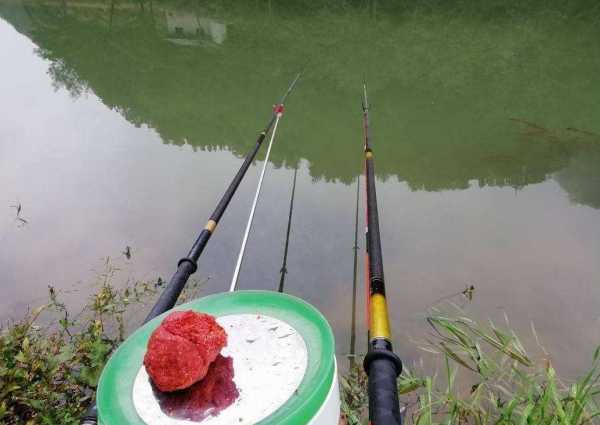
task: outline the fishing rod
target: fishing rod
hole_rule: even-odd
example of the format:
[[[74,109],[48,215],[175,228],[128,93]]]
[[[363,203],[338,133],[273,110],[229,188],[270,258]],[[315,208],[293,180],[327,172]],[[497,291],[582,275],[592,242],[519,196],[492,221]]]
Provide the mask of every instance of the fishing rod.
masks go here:
[[[246,158],[212,215],[187,256],[180,260],[178,264],[178,270],[149,315],[146,321],[150,320],[165,311],[173,307],[185,284],[190,275],[196,271],[197,267],[196,263],[205,246],[212,235],[220,219],[240,184],[247,170],[254,159],[267,134],[273,129],[267,155],[269,154],[271,146],[277,127],[278,122],[282,115],[284,103],[294,88],[301,74],[297,74],[279,103],[274,106],[272,116],[269,122],[265,128],[259,135],[255,147]],[[261,182],[264,175],[264,166],[261,175]],[[170,292],[171,285],[173,288]],[[177,276],[181,273],[181,277]]]
[[[229,290],[231,292],[236,291],[240,272],[250,231],[251,231],[253,220],[260,194],[270,154],[277,130],[279,121],[283,115],[284,109],[284,101],[291,90],[288,91],[282,100],[274,109],[274,124],[266,154],[254,198],[249,217],[247,223],[242,242]],[[292,83],[291,87],[292,89],[302,74],[299,73]]]
[[[354,235],[353,256],[353,290],[352,297],[351,320],[350,351],[350,367],[355,366],[356,349],[355,351],[356,343],[356,309],[357,287],[358,265],[358,252],[359,248],[358,243],[358,231],[359,209],[360,187],[360,177],[358,177],[356,184],[356,194],[355,217]]]
[[[283,112],[283,106],[287,98],[293,90],[301,74],[299,72],[290,84],[278,104],[274,105],[272,115],[266,126],[259,134],[254,147],[248,154],[213,212],[204,228],[200,233],[186,257],[179,260],[176,271],[143,323],[144,324],[163,313],[172,309],[191,275],[196,272],[198,267],[197,263],[199,258],[215,230],[218,224],[255,157],[268,133],[273,129],[273,137],[278,122]],[[82,418],[81,425],[97,425],[97,410],[96,405],[91,405]]]
[[[363,112],[365,172],[366,188],[366,217],[367,227],[366,234],[367,254],[365,259],[368,313],[369,322],[368,339],[368,352],[364,359],[363,365],[368,377],[369,417],[371,425],[402,425],[397,386],[397,378],[402,370],[402,364],[400,359],[393,351],[385,288],[383,263],[378,214],[373,153],[370,142],[369,113],[369,108],[366,83],[364,83],[362,104]]]
[[[278,289],[278,292],[283,292],[285,279],[285,275],[287,274],[287,261],[289,244],[293,211],[295,192],[296,187],[297,171],[297,166],[294,170],[290,204],[289,211],[284,250],[282,265],[280,272],[280,281]]]

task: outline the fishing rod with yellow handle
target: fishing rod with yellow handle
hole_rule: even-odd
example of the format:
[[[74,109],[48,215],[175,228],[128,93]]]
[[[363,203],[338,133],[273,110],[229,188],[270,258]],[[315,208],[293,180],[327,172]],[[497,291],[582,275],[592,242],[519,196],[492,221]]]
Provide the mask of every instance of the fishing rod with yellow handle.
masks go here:
[[[369,123],[369,107],[365,82],[363,93],[364,160],[365,185],[366,189],[366,220],[367,224],[366,237],[367,254],[365,258],[366,267],[367,305],[369,327],[368,336],[368,351],[363,364],[368,377],[369,417],[370,425],[398,425],[402,424],[397,386],[397,378],[402,370],[402,364],[400,359],[393,351],[391,332],[386,295],[377,201],[374,162],[374,155],[371,145]]]

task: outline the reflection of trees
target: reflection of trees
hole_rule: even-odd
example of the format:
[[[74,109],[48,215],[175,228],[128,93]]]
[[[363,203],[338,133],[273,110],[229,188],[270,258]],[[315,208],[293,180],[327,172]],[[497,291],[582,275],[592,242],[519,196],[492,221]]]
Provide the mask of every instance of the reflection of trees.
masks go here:
[[[587,131],[571,127],[559,130],[548,129],[538,124],[529,121],[519,120],[522,125],[521,137],[524,143],[538,144],[544,146],[544,152],[551,150],[561,153],[566,153],[569,159],[555,168],[559,170],[554,177],[563,188],[567,191],[572,202],[589,205],[595,208],[600,208],[600,135]]]
[[[600,209],[600,147],[591,152],[583,152],[578,154],[570,160],[568,167],[558,173],[556,178],[560,185],[567,191],[572,202],[583,204]]]
[[[363,71],[367,73],[373,100],[373,133],[378,155],[378,174],[383,178],[396,176],[417,190],[465,189],[473,180],[482,185],[508,185],[519,187],[540,181],[572,164],[583,146],[573,140],[574,131],[565,130],[559,135],[566,143],[555,143],[535,136],[525,122],[509,122],[509,117],[523,117],[551,128],[594,128],[597,123],[600,55],[591,40],[600,37],[600,29],[583,2],[505,2],[491,13],[485,2],[438,2],[435,7],[419,2],[380,1],[366,9],[364,3],[308,0],[301,2],[263,2],[129,1],[71,0],[66,8],[60,2],[43,5],[25,1],[29,21],[15,20],[10,8],[5,6],[0,13],[39,45],[41,54],[52,63],[50,71],[54,81],[76,95],[88,87],[135,125],[147,124],[159,132],[165,143],[188,144],[200,149],[228,149],[238,154],[246,153],[259,124],[290,77],[308,60],[307,73],[289,105],[290,117],[272,157],[275,165],[295,165],[302,157],[308,160],[313,177],[350,182],[360,169],[360,121],[357,91]],[[227,24],[227,37],[190,46],[175,45],[168,41],[181,18],[169,26],[166,16],[190,16],[191,27],[208,19]],[[188,38],[204,30],[197,31],[180,30]]]
[[[600,208],[600,136],[580,133],[578,143],[582,145],[578,152],[569,161],[568,166],[554,176],[561,186],[567,191],[572,202],[588,205],[595,208]]]
[[[64,88],[74,97],[80,97],[87,89],[86,82],[80,79],[76,72],[63,61],[59,59],[51,62],[48,71],[54,82],[54,85],[57,90],[60,88]],[[43,57],[50,56],[48,53],[40,49],[38,52]]]

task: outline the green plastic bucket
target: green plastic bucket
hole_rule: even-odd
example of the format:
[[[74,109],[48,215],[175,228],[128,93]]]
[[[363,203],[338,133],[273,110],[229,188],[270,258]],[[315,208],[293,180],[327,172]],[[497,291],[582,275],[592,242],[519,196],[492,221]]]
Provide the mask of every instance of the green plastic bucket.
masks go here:
[[[335,345],[332,331],[327,321],[319,311],[301,299],[282,293],[266,291],[238,291],[212,295],[178,306],[174,310],[194,310],[214,315],[219,321],[234,318],[254,317],[283,322],[296,332],[306,350],[306,361],[293,394],[265,417],[256,422],[243,422],[243,411],[239,416],[239,423],[257,423],[261,425],[290,425],[294,424],[333,425],[339,422],[339,394],[334,349]],[[109,360],[100,378],[97,394],[97,403],[100,423],[104,425],[141,425],[171,422],[156,420],[143,421],[142,416],[147,416],[140,406],[138,388],[141,374],[145,373],[142,363],[150,335],[169,312],[167,312],[144,325],[132,334],[115,352]],[[241,372],[240,367],[245,367],[234,358],[234,368],[236,375]],[[236,403],[227,409],[238,409]],[[268,381],[269,369],[264,380]],[[285,338],[287,334],[277,338]]]

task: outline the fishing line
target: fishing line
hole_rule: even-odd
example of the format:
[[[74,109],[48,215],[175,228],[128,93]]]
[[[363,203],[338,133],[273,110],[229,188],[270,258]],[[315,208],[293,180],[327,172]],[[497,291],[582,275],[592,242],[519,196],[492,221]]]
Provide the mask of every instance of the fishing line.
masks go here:
[[[282,115],[283,108],[281,112],[277,112],[277,116],[273,128],[264,162],[259,179],[249,217],[247,223],[242,242],[236,265],[230,287],[229,292],[232,292],[236,290],[240,271],[249,235],[251,229],[256,208],[260,194],[265,173],[273,143],[277,130],[279,121]]]
[[[252,227],[254,215],[259,198],[265,173],[273,143],[275,138],[279,122],[284,112],[284,104],[287,98],[295,86],[302,73],[298,73],[296,77],[282,98],[279,104],[274,106],[274,111],[275,121],[273,126],[267,151],[259,179],[253,202],[240,249],[234,272],[230,286],[229,292],[234,292],[237,288],[239,275],[245,252],[247,241]]]

